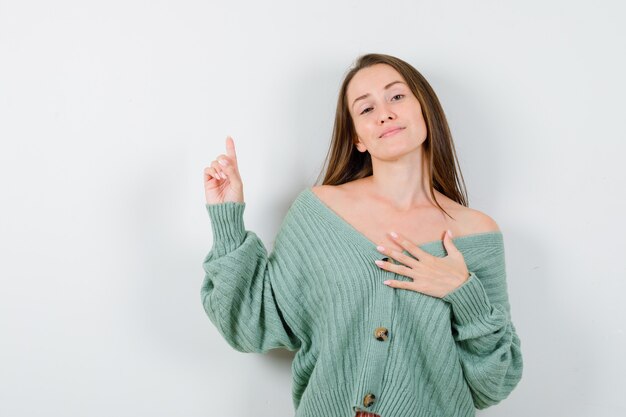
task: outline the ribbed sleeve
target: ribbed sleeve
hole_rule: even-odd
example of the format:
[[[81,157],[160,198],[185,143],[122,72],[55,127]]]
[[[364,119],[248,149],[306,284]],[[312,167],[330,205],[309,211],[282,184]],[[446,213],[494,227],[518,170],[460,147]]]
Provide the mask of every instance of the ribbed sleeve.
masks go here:
[[[482,262],[474,271],[470,271],[470,276],[465,283],[442,298],[451,305],[453,314],[452,329],[464,375],[470,389],[475,407],[480,410],[494,405],[506,398],[516,386],[522,377],[523,365],[520,340],[511,319],[507,291],[505,257],[503,242],[490,247]]]
[[[205,204],[213,230],[213,246],[203,262],[205,276],[201,289],[201,298],[205,311],[220,333],[229,344],[238,351],[264,353],[271,349],[284,348],[292,351],[299,348],[300,342],[287,323],[276,300],[272,280],[279,281],[287,275],[298,272],[287,268],[280,258],[282,251],[276,250],[269,256],[263,243],[255,233],[245,229],[243,218],[245,203],[233,202],[225,202],[217,204]]]

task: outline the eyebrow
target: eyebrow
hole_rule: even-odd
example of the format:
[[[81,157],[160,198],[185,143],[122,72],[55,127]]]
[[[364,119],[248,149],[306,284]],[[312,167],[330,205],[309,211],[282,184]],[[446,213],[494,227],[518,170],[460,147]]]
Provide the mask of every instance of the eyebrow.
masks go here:
[[[352,108],[354,108],[354,106],[358,100],[360,100],[364,99],[369,96],[369,93],[367,93],[355,99],[353,102]],[[401,81],[397,80],[386,85],[384,88],[386,90],[395,84],[399,83],[407,85]]]

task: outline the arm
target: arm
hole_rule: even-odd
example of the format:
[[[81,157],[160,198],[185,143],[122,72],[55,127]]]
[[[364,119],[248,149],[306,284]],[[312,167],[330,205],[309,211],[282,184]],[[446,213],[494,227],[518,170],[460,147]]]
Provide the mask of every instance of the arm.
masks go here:
[[[482,410],[505,399],[521,380],[523,368],[520,340],[511,319],[507,290],[504,246],[501,240],[497,246],[485,248],[486,253],[474,270],[470,270],[470,276],[467,281],[442,299],[451,304],[453,317],[452,328],[465,378],[471,391],[475,407]]]
[[[203,261],[205,276],[201,290],[201,299],[206,313],[226,341],[237,351],[263,353],[275,348],[285,348],[292,351],[300,347],[300,341],[288,326],[276,300],[274,282],[279,282],[298,272],[293,266],[298,261],[290,259],[289,243],[285,235],[285,228],[281,227],[272,253],[268,256],[265,246],[255,233],[245,230],[243,219],[245,203],[235,202],[224,202],[216,204],[206,204],[206,208],[211,220],[213,231],[213,247]]]

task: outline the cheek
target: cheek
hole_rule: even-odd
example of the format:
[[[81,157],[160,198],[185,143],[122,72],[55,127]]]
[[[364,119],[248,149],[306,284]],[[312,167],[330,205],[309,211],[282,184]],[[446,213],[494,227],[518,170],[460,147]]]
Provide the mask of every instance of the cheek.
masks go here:
[[[425,130],[427,129],[425,120],[424,119],[421,115],[419,118],[420,126]]]
[[[357,120],[353,120],[353,122],[354,128],[358,135],[362,137],[363,136],[367,134],[368,130],[367,123],[364,122],[363,118],[358,118]]]
[[[420,113],[414,114],[414,121],[417,126],[421,128],[425,129],[426,125],[425,121],[421,113],[422,112],[418,112]]]

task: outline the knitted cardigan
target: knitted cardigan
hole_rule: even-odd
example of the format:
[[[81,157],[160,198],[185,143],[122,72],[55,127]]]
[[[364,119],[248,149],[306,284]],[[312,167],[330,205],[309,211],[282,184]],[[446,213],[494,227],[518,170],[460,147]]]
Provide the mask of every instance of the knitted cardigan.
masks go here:
[[[253,232],[245,229],[243,218],[245,203],[227,202],[206,205],[213,232],[213,246],[203,262],[205,276],[201,289],[201,301],[208,317],[229,345],[237,351],[264,353],[277,347],[296,352],[292,364],[292,397],[296,417],[352,417],[358,409],[385,417],[465,417],[505,399],[521,380],[523,366],[520,341],[511,319],[507,289],[503,237],[500,230],[453,237],[454,244],[462,253],[470,274],[468,280],[442,298],[384,285],[386,279],[411,281],[408,277],[381,269],[373,261],[383,257],[374,243],[348,223],[307,188],[300,192],[286,214],[269,255],[260,238]],[[418,245],[422,250],[439,257],[447,256],[443,241],[437,240]]]

